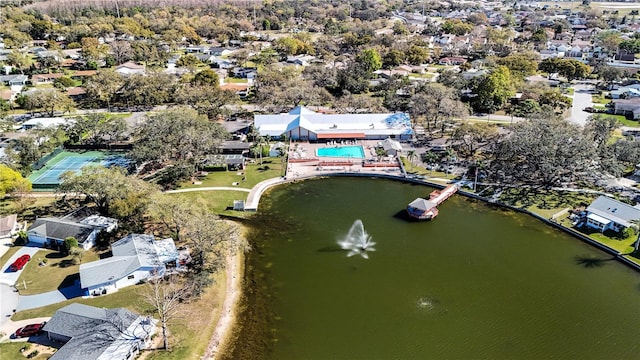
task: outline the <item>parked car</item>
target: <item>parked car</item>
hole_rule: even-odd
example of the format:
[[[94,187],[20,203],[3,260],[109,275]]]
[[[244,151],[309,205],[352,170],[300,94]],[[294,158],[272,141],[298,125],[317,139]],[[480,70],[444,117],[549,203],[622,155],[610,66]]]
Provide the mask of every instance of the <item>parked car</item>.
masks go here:
[[[14,272],[17,271],[22,270],[22,269],[30,259],[30,255],[28,254],[24,254],[17,259],[11,264],[9,269]]]
[[[15,331],[14,336],[15,338],[28,337],[35,335],[39,335],[41,334],[43,330],[42,330],[46,322],[42,322],[44,323],[34,324],[30,324],[20,328]]]

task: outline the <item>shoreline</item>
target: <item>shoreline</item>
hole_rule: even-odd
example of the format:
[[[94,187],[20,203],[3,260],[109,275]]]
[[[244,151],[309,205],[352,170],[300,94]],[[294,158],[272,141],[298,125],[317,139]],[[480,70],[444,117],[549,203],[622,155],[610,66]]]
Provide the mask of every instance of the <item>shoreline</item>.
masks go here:
[[[216,359],[219,353],[228,346],[231,339],[233,328],[237,320],[237,313],[242,292],[242,282],[244,271],[244,264],[243,266],[244,254],[240,248],[237,252],[227,257],[225,272],[226,279],[225,284],[225,296],[218,320],[212,336],[210,340],[205,353],[200,359]]]

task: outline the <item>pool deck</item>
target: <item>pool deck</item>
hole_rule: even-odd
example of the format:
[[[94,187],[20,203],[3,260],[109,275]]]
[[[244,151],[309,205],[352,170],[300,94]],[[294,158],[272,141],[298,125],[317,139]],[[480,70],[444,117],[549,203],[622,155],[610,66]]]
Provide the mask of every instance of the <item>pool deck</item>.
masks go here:
[[[290,179],[311,177],[325,174],[344,173],[358,174],[359,173],[372,175],[379,174],[386,174],[398,176],[404,176],[404,172],[398,160],[392,156],[388,156],[380,158],[375,154],[375,146],[380,142],[375,140],[359,140],[355,143],[351,142],[343,144],[309,143],[293,143],[290,145],[286,178]],[[316,151],[319,148],[325,148],[345,146],[357,146],[360,145],[364,147],[365,159],[336,157],[316,157]]]

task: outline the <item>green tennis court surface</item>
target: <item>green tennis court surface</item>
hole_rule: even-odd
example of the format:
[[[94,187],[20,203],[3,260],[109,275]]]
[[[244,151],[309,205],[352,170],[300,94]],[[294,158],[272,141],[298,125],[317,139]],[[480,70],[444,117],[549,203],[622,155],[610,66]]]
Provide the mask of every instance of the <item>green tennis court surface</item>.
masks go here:
[[[108,167],[113,166],[128,166],[128,160],[121,154],[116,154],[98,151],[78,152],[72,152],[62,151],[46,163],[44,167],[32,173],[29,177],[34,189],[43,188],[53,188],[60,184],[60,176],[67,171],[72,171],[78,174],[82,168],[89,165],[100,165]]]

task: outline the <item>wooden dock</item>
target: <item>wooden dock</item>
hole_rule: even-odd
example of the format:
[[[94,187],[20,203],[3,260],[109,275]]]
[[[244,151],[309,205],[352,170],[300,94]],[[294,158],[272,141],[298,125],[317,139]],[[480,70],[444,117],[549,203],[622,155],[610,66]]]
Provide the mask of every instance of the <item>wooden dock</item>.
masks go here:
[[[422,198],[418,198],[411,202],[407,207],[407,213],[412,218],[420,220],[430,220],[436,217],[439,213],[437,206],[439,205],[458,191],[458,185],[452,184],[441,190],[435,190],[430,193],[428,200]]]

